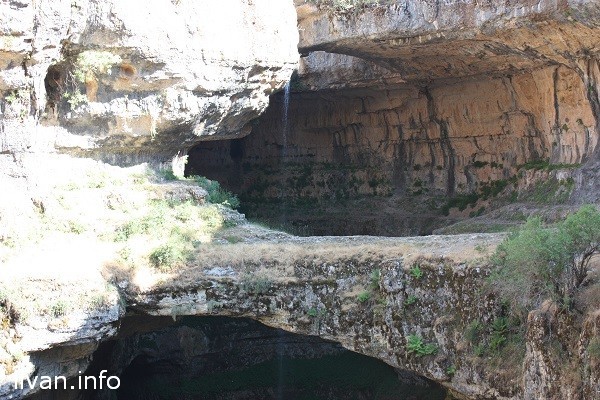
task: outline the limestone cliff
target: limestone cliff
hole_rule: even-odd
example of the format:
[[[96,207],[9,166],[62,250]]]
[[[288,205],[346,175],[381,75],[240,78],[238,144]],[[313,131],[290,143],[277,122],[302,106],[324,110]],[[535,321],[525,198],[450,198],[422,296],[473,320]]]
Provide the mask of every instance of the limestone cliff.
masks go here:
[[[250,121],[258,116],[268,104],[268,96],[287,81],[297,61],[295,15],[291,4],[284,2],[230,0],[211,4],[191,1],[154,0],[145,3],[114,1],[62,0],[58,1],[7,1],[1,5],[2,26],[0,89],[3,94],[3,152],[44,146],[77,154],[90,154],[109,159],[121,154],[146,159],[151,154],[170,156],[206,136],[234,137],[248,134]]]
[[[213,176],[241,194],[247,208],[289,225],[309,225],[313,233],[402,235],[431,233],[435,228],[494,210],[511,224],[521,223],[528,213],[500,207],[532,202],[536,212],[563,215],[569,203],[597,199],[600,71],[600,8],[596,1],[395,1],[342,11],[297,0],[296,15],[291,1],[245,0],[210,1],[152,0],[144,3],[100,0],[9,1],[1,3],[0,86],[2,93],[0,127],[0,262],[0,399],[17,399],[32,393],[13,388],[13,381],[43,375],[75,376],[99,358],[101,341],[119,340],[118,369],[128,367],[127,341],[140,336],[119,329],[125,315],[154,325],[153,318],[215,315],[251,318],[282,330],[321,337],[443,385],[466,399],[595,399],[598,391],[598,312],[577,304],[579,316],[567,315],[550,303],[530,314],[525,332],[506,329],[504,306],[482,289],[489,271],[485,260],[503,235],[487,234],[390,239],[366,237],[300,238],[248,224],[243,216],[228,208],[232,199],[209,199],[219,193],[212,182],[188,179],[165,182],[180,176],[189,149],[188,173]],[[298,31],[302,61],[292,78],[297,59]],[[503,354],[491,340],[509,341]],[[154,167],[172,161],[167,174]],[[285,93],[276,93],[292,77]]]
[[[298,72],[292,80],[288,105],[282,95],[253,128],[253,134],[241,140],[200,144],[191,151],[189,173],[202,172],[218,179],[242,195],[250,216],[267,218],[276,214],[287,223],[312,234],[336,234],[343,233],[397,235],[428,233],[441,226],[506,205],[490,201],[497,196],[528,202],[537,196],[525,191],[545,192],[544,203],[596,201],[597,154],[600,114],[598,70],[598,5],[594,2],[539,2],[495,3],[419,1],[366,6],[344,12],[298,0],[301,60]],[[548,183],[543,174],[526,182],[520,178],[536,164],[561,172],[551,177],[553,188],[533,187],[532,182]],[[285,107],[289,108],[287,122],[281,119]],[[316,206],[320,213],[308,212]]]

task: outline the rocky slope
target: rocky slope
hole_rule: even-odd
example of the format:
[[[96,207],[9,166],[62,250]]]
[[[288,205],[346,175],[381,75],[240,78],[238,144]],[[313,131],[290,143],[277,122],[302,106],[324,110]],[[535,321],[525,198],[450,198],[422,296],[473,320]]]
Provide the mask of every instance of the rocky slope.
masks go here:
[[[119,288],[120,298],[108,295],[91,307],[82,307],[83,313],[49,314],[15,323],[13,340],[25,356],[18,360],[9,381],[30,375],[60,373],[76,377],[76,371],[109,354],[106,347],[94,354],[99,340],[113,339],[125,305],[135,319],[122,326],[117,345],[121,349],[112,355],[112,372],[121,373],[141,350],[157,348],[147,340],[162,340],[158,333],[140,344],[137,332],[159,332],[168,317],[214,315],[250,318],[289,332],[313,336],[339,343],[347,349],[379,359],[396,368],[439,382],[460,398],[475,399],[593,399],[598,385],[597,360],[589,345],[598,334],[598,314],[590,314],[578,321],[551,306],[531,313],[526,332],[512,328],[499,334],[496,321],[503,315],[501,304],[481,292],[488,270],[481,257],[492,251],[502,235],[466,235],[395,239],[382,239],[362,237],[330,238],[295,238],[284,235],[263,237],[261,231],[248,225],[236,227],[239,236],[248,231],[242,243],[205,246],[196,255],[195,263],[166,274],[143,268],[129,270],[114,263],[103,268],[103,276]],[[100,282],[88,272],[88,277],[75,280],[54,278],[52,290],[46,290],[44,301],[51,304],[86,289],[86,282]],[[188,333],[168,342],[182,347],[168,356],[151,353],[176,365],[181,350],[192,356]],[[2,398],[20,398],[21,394],[8,383],[2,385]],[[25,291],[36,279],[21,272],[18,289]],[[490,346],[500,334],[507,344],[498,353]],[[87,288],[89,295],[81,297],[92,302],[96,292]],[[77,392],[64,392],[67,399]]]

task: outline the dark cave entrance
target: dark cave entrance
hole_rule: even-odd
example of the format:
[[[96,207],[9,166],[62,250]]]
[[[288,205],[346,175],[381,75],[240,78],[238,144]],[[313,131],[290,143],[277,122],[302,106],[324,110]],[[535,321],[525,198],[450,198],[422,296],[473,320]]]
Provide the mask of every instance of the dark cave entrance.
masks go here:
[[[326,341],[318,337],[299,335],[268,327],[251,319],[222,317],[183,317],[174,323],[170,318],[141,316],[124,319],[119,339],[103,343],[94,355],[92,364],[84,375],[97,377],[102,369],[121,378],[121,387],[117,390],[99,390],[80,393],[77,398],[90,400],[107,399],[132,400],[222,400],[281,400],[368,400],[444,400],[447,394],[441,386],[414,374],[398,371],[381,361],[346,350],[337,343]]]

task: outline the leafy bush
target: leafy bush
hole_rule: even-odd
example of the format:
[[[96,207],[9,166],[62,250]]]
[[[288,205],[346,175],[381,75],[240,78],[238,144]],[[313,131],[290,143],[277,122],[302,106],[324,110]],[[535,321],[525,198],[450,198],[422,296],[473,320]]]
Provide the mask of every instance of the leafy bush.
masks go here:
[[[62,300],[59,300],[51,306],[50,313],[52,317],[58,318],[66,315],[69,309],[69,306],[66,301]]]
[[[489,346],[491,351],[497,351],[505,344],[507,340],[508,328],[508,320],[504,317],[499,317],[493,321],[492,326],[492,334],[491,334]]]
[[[472,344],[475,345],[479,343],[484,327],[482,323],[478,321],[472,321],[466,328],[464,336],[467,341]]]
[[[592,338],[587,348],[588,354],[589,354],[591,358],[595,359],[600,360],[600,337],[595,337],[593,338]]]
[[[421,269],[419,264],[415,264],[409,271],[412,276],[416,279],[420,279],[423,275],[423,271]]]
[[[271,288],[273,286],[273,282],[267,277],[248,273],[242,276],[240,285],[242,289],[246,292],[250,294],[259,295],[267,293]]]
[[[376,269],[371,272],[370,277],[371,284],[370,285],[373,290],[380,288],[379,287],[379,281],[381,276],[381,272],[380,269]]]
[[[213,204],[220,204],[224,205],[233,209],[237,209],[240,205],[239,199],[232,193],[224,189],[220,186],[219,182],[207,179],[207,178],[199,176],[194,176],[193,178],[198,184],[200,186],[207,190],[208,194],[207,201]]]
[[[363,303],[367,301],[371,298],[371,292],[367,291],[363,291],[357,296],[357,300],[361,303]]]
[[[514,311],[526,312],[539,306],[544,299],[550,298],[567,307],[571,298],[587,277],[591,258],[600,251],[600,213],[594,206],[588,205],[583,207],[552,228],[543,227],[540,218],[530,218],[523,227],[507,237],[497,249],[491,260],[498,267],[491,277],[491,282],[502,298],[512,306]]]
[[[437,353],[437,347],[433,344],[425,344],[420,336],[416,335],[409,335],[407,342],[407,349],[409,353],[413,353],[420,357],[427,355],[431,355]]]
[[[446,370],[447,375],[452,376],[456,374],[457,369],[455,365],[450,365]]]
[[[404,305],[407,306],[409,306],[413,304],[417,301],[417,297],[415,295],[411,295],[404,301]]]
[[[72,73],[79,82],[84,83],[88,80],[95,79],[97,74],[105,74],[110,72],[110,69],[113,65],[121,62],[121,57],[106,51],[90,51],[82,51],[78,56],[75,63],[76,70]]]
[[[170,242],[160,246],[151,252],[149,256],[149,259],[152,265],[163,272],[168,272],[172,270],[172,268],[185,262],[187,255],[186,248],[176,243]]]

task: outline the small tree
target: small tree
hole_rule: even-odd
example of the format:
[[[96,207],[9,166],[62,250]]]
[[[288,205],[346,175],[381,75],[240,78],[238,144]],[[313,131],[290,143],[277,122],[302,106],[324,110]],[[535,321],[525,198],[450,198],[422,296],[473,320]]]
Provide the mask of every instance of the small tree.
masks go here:
[[[576,213],[569,216],[555,227],[545,228],[539,218],[530,218],[522,228],[510,235],[498,247],[491,260],[497,267],[491,278],[494,287],[504,300],[508,301],[514,309],[526,312],[539,306],[544,299],[551,298],[566,305],[576,290],[585,280],[589,271],[591,258],[600,251],[600,213],[593,205],[582,206]]]

